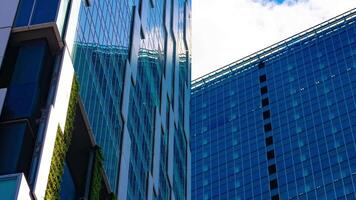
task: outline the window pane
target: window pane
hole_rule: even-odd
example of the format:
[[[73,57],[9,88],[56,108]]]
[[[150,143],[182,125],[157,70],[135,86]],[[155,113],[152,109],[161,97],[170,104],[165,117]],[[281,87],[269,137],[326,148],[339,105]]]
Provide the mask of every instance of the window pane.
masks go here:
[[[18,10],[17,13],[15,20],[15,27],[24,26],[28,25],[29,20],[31,13],[34,1],[35,0],[21,0],[19,4]]]
[[[56,17],[56,15],[58,8],[59,4],[59,0],[50,0],[52,1],[44,0],[38,0],[36,3],[36,4],[31,22],[31,24],[36,24],[48,22],[54,22]]]

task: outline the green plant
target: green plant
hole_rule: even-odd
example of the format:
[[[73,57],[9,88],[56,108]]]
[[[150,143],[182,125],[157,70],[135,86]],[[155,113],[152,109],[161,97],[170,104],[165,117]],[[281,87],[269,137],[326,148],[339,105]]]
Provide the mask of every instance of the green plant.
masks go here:
[[[63,134],[60,127],[58,126],[57,130],[54,150],[51,162],[50,171],[45,195],[45,199],[59,199],[59,194],[61,180],[64,168],[65,151],[65,144]]]
[[[72,131],[73,131],[75,115],[76,111],[76,107],[78,100],[78,84],[75,76],[73,79],[70,98],[67,113],[64,131],[63,133],[61,129],[58,125],[56,136],[53,154],[51,162],[50,171],[45,195],[45,199],[60,199],[60,187],[63,173],[64,169],[66,154],[69,148],[72,136]]]

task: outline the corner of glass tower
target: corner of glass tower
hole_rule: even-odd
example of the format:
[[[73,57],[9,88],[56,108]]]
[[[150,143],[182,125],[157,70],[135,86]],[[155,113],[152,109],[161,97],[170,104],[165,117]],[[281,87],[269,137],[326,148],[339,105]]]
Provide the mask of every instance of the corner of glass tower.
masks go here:
[[[0,14],[0,122],[0,195],[8,199],[46,199],[50,198],[71,199],[85,198],[98,199],[190,199],[190,166],[189,117],[191,54],[191,35],[190,26],[191,0],[121,0],[88,0],[84,1],[64,0],[47,1],[43,0],[1,0]]]

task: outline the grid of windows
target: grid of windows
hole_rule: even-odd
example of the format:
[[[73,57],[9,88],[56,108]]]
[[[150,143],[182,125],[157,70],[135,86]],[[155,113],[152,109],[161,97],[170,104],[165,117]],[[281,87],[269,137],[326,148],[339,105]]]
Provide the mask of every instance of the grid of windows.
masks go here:
[[[335,199],[339,198],[356,199],[356,137],[355,133],[356,123],[356,19],[354,11],[346,21],[324,29],[311,37],[307,37],[263,58],[263,62],[256,61],[218,77],[198,86],[193,86],[191,104],[192,193],[192,199]]]
[[[189,120],[183,121],[189,110],[189,104],[186,98],[190,92],[190,56],[187,44],[188,40],[189,24],[190,1],[146,0],[137,1],[131,0],[100,0],[92,1],[90,5],[81,5],[75,45],[73,51],[73,58],[80,88],[80,95],[97,143],[102,148],[104,157],[104,166],[112,191],[118,189],[120,155],[130,155],[124,174],[128,174],[127,181],[127,191],[121,192],[128,199],[146,199],[153,191],[154,187],[160,191],[153,194],[155,199],[167,199],[173,193],[177,199],[184,199],[189,195],[187,188],[188,175],[187,168],[188,143],[185,135],[189,135]],[[171,165],[172,181],[168,181],[168,135],[174,135],[173,152],[173,161]],[[129,148],[130,152],[120,151],[125,147]],[[126,129],[129,136],[121,135]],[[156,125],[162,121],[162,127]],[[173,122],[175,127],[169,130]],[[172,114],[174,120],[169,120]],[[150,184],[152,178],[154,186]]]
[[[88,7],[81,3],[79,20],[73,53],[74,67],[77,75],[80,88],[80,95],[90,124],[97,143],[102,148],[104,156],[104,167],[108,177],[110,186],[117,189],[117,184],[119,169],[120,149],[121,139],[120,134],[123,124],[120,113],[121,97],[123,89],[123,84],[125,65],[125,61],[128,56],[128,48],[129,44],[133,5],[134,1],[124,1],[105,0],[101,1],[92,1],[92,4]]]

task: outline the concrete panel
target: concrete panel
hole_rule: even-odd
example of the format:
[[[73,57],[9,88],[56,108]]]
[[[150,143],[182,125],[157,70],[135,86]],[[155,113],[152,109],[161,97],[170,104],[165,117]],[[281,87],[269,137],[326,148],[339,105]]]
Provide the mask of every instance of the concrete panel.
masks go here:
[[[1,28],[0,31],[0,67],[1,69],[2,60],[5,55],[5,53],[6,49],[10,34],[11,30],[10,26],[9,28]]]
[[[45,38],[47,41],[52,54],[57,54],[64,46],[64,44],[59,32],[57,25],[53,22],[49,22],[47,23],[43,23],[29,26],[17,27],[12,29],[11,32],[12,44],[19,44],[22,42],[32,40],[41,39]]]
[[[129,133],[126,125],[125,124],[124,129],[123,135],[122,142],[123,140],[121,152],[120,169],[119,175],[118,194],[118,199],[122,200],[126,200],[127,196],[128,181],[129,175],[130,151],[131,153],[131,141]]]
[[[31,200],[30,194],[30,190],[27,182],[25,177],[23,173],[22,173],[18,175],[19,177],[20,182],[19,187],[18,193],[17,196],[17,200]]]
[[[128,113],[129,105],[129,101],[131,85],[132,85],[131,78],[131,68],[128,61],[126,61],[125,72],[124,83],[124,87],[122,97],[121,114],[124,121],[125,122],[127,122]]]
[[[66,49],[64,52],[61,69],[59,73],[57,89],[55,96],[54,105],[59,123],[60,126],[62,130],[64,130],[67,113],[71,91],[72,83],[73,79],[74,71],[72,63],[71,58],[68,51]]]
[[[64,129],[67,114],[69,101],[72,85],[74,71],[72,63],[69,52],[65,50],[58,78],[57,88],[56,88],[54,101],[52,106],[49,108],[45,131],[43,136],[39,136],[38,140],[36,143],[40,141],[38,148],[39,150],[38,154],[39,154],[37,169],[33,169],[37,172],[34,182],[34,192],[37,199],[44,199],[47,186],[48,179],[55,141],[58,125],[63,131]]]
[[[19,1],[20,0],[1,0],[0,13],[0,28],[7,27],[12,27],[16,13]]]
[[[44,199],[45,197],[45,193],[47,185],[51,162],[53,153],[58,124],[57,116],[56,116],[54,108],[51,106],[48,113],[49,118],[48,116],[47,126],[45,132],[41,149],[38,167],[38,171],[34,185],[34,195],[35,193],[37,199]]]
[[[67,11],[71,11],[70,8],[70,1],[68,0],[61,0],[60,3],[57,13],[56,19],[56,23],[61,37],[63,38],[63,37],[64,29],[67,24],[66,23]]]
[[[130,54],[130,59],[131,73],[131,77],[134,84],[136,83],[137,66],[138,62],[138,56],[140,45],[141,37],[140,33],[141,23],[138,11],[138,7],[136,5],[134,8],[134,17],[131,32]]]
[[[154,190],[157,195],[159,191],[159,174],[161,151],[161,134],[162,136],[161,127],[161,117],[158,109],[156,109],[155,120],[155,129],[154,142],[153,169],[153,173],[152,171],[153,176]]]
[[[71,55],[72,53],[76,31],[78,23],[78,19],[79,15],[80,5],[81,1],[72,1],[71,9],[70,14],[68,20],[68,24],[65,37],[64,39],[66,42],[67,48],[69,51]]]
[[[0,117],[1,115],[1,114],[3,106],[6,96],[7,88],[1,88],[0,91]]]

